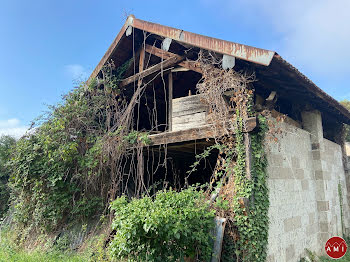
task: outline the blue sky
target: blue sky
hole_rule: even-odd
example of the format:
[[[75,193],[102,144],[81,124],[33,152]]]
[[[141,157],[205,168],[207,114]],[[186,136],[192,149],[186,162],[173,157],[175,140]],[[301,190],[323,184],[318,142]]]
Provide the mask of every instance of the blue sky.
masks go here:
[[[305,74],[320,87],[338,100],[350,99],[350,88],[348,78],[350,74],[350,51],[350,20],[347,13],[350,8],[350,0],[218,0],[138,1],[134,0],[120,1],[62,0],[58,1],[42,0],[23,1],[13,0],[0,0],[0,134],[8,133],[17,136],[23,133],[32,120],[44,112],[48,104],[54,104],[60,101],[61,95],[67,93],[73,86],[76,79],[88,76],[97,64],[121,28],[127,15],[132,13],[138,18],[214,37],[276,51]]]

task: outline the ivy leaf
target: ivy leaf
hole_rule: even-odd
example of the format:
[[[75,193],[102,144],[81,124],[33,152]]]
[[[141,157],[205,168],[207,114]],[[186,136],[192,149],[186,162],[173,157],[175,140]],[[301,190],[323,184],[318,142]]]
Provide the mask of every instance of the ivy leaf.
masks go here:
[[[148,233],[151,227],[151,224],[147,224],[147,223],[143,225],[143,228],[146,233]]]

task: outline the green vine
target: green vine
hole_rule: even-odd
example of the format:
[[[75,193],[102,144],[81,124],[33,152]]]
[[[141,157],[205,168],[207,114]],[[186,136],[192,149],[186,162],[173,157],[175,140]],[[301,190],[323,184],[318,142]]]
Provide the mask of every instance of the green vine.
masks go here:
[[[251,180],[246,178],[246,157],[242,124],[242,119],[238,119],[238,130],[236,134],[236,149],[237,155],[236,164],[234,168],[235,184],[235,192],[233,204],[233,209],[235,216],[235,222],[238,233],[238,239],[236,245],[237,250],[235,251],[236,255],[244,261],[266,261],[266,249],[268,237],[268,211],[269,205],[268,190],[266,178],[267,178],[266,170],[267,162],[264,151],[263,143],[266,130],[265,119],[259,116],[260,129],[257,133],[251,134],[251,147],[253,162],[252,171],[252,176]],[[243,204],[242,199],[248,199],[248,205]]]
[[[343,237],[344,235],[344,224],[343,209],[343,205],[342,188],[340,181],[338,184],[339,203],[340,207],[341,222],[342,232]]]
[[[243,124],[243,118],[237,117],[237,130],[233,136],[224,138],[220,143],[210,146],[202,153],[196,156],[196,161],[191,167],[190,173],[195,170],[201,161],[210,155],[211,152],[215,149],[219,151],[218,163],[221,163],[217,166],[214,179],[217,183],[213,189],[212,182],[209,186],[209,190],[219,192],[218,188],[225,187],[222,181],[226,181],[226,185],[229,189],[229,195],[233,196],[231,199],[227,194],[227,188],[225,192],[221,191],[214,204],[213,208],[217,209],[218,215],[233,217],[233,222],[234,232],[228,232],[232,235],[225,234],[222,261],[231,261],[235,259],[238,261],[265,261],[267,253],[268,231],[268,217],[269,199],[267,183],[267,161],[264,149],[264,136],[268,129],[265,117],[258,115],[259,125],[259,130],[255,133],[250,134],[252,159],[251,180],[246,177],[246,158],[245,143]],[[230,175],[233,175],[234,186],[227,185]],[[239,116],[239,111],[235,113]],[[228,231],[233,230],[230,227]]]
[[[221,187],[228,187],[229,191],[221,191],[214,204],[213,208],[217,209],[217,215],[233,218],[233,223],[234,230],[228,229],[230,235],[225,234],[222,261],[231,261],[234,259],[238,261],[265,261],[267,255],[268,229],[269,219],[268,221],[269,198],[267,183],[267,161],[264,149],[264,137],[268,129],[265,117],[258,115],[259,127],[259,131],[250,134],[250,146],[252,158],[251,179],[247,179],[246,168],[246,153],[244,131],[244,123],[242,117],[237,117],[236,133],[231,136],[223,138],[220,142],[209,147],[203,152],[196,156],[196,161],[190,168],[192,169],[188,173],[195,171],[200,162],[209,156],[214,149],[219,150],[218,164],[212,180],[217,182],[215,188],[212,181],[207,189],[212,192],[219,192]],[[234,185],[229,185],[230,176],[233,176]],[[238,110],[235,116],[239,116]]]

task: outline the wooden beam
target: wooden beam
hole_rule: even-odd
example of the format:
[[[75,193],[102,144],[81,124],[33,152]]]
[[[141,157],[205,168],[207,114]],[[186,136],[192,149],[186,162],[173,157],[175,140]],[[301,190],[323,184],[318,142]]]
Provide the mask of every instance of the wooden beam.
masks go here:
[[[142,46],[135,52],[134,57],[129,63],[128,66],[125,71],[124,76],[129,76],[135,74],[135,67],[136,69],[135,65],[138,61],[139,63],[140,55],[141,52],[143,48]]]
[[[185,60],[187,61],[184,61],[178,64],[181,66],[188,69],[196,72],[202,74],[202,71],[200,67],[200,64],[197,62],[189,60]]]
[[[159,134],[149,135],[149,137],[152,141],[151,145],[155,145],[168,144],[188,141],[204,139],[222,136],[226,134],[222,128],[215,128],[211,125],[205,125],[205,126],[183,130],[168,132],[164,132]],[[254,130],[257,125],[257,121],[256,117],[252,117],[247,119],[245,127],[246,128],[245,132],[250,132]]]
[[[168,59],[157,64],[152,66],[145,70],[136,74],[125,79],[120,83],[120,87],[123,87],[131,83],[132,83],[141,78],[143,78],[159,71],[162,69],[165,69],[180,63],[181,62],[186,58],[184,57],[172,57]]]
[[[173,93],[173,76],[171,71],[168,75],[168,93],[169,91],[168,98],[168,104],[169,102],[168,111],[168,130],[171,131],[172,131],[172,111]]]
[[[176,57],[182,57],[178,55],[158,48],[157,47],[146,44],[145,47],[145,51],[151,54],[161,58],[168,59],[175,56]],[[197,62],[189,60],[187,60],[180,63],[178,64],[181,66],[190,70],[200,73],[202,73],[202,71],[200,67],[200,64]]]
[[[168,59],[175,56],[180,57],[179,55],[166,51],[163,50],[154,46],[153,46],[146,44],[145,47],[145,51],[151,54],[164,59]]]
[[[139,64],[139,72],[142,72],[144,69],[144,65],[145,53],[145,49],[143,48],[142,47],[140,51]]]
[[[145,51],[143,47],[142,47],[140,51],[139,64],[139,73],[141,73],[143,71],[144,67]],[[139,78],[138,81],[138,86],[139,88],[142,84],[142,78]]]

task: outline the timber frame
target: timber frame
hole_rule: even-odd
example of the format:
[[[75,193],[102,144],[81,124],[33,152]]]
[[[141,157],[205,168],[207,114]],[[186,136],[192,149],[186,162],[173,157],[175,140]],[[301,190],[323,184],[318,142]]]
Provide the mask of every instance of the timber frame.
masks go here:
[[[131,99],[136,86],[162,82],[166,86],[162,95],[166,105],[162,109],[166,113],[158,112],[162,115],[163,127],[159,130],[143,127],[151,131],[150,137],[154,145],[192,141],[214,137],[209,126],[195,127],[187,130],[173,131],[172,108],[172,100],[178,97],[195,94],[195,83],[191,83],[192,87],[187,87],[186,81],[200,81],[202,72],[197,60],[199,51],[209,52],[218,58],[224,60],[232,60],[235,71],[243,71],[255,74],[257,81],[254,82],[256,110],[269,109],[275,117],[286,115],[286,121],[298,127],[302,127],[301,114],[303,110],[315,109],[321,111],[330,127],[335,125],[350,124],[350,112],[323,91],[275,52],[217,39],[196,34],[173,28],[140,20],[131,15],[127,19],[121,30],[91,75],[89,79],[96,77],[100,74],[101,69],[108,61],[112,60],[118,68],[129,59],[132,60],[124,78],[119,85]],[[326,131],[330,139],[335,141],[334,134]],[[189,77],[185,80],[178,79],[187,73]],[[254,131],[254,127],[246,132]],[[142,119],[141,112],[138,116]],[[159,92],[158,88],[153,92]]]

